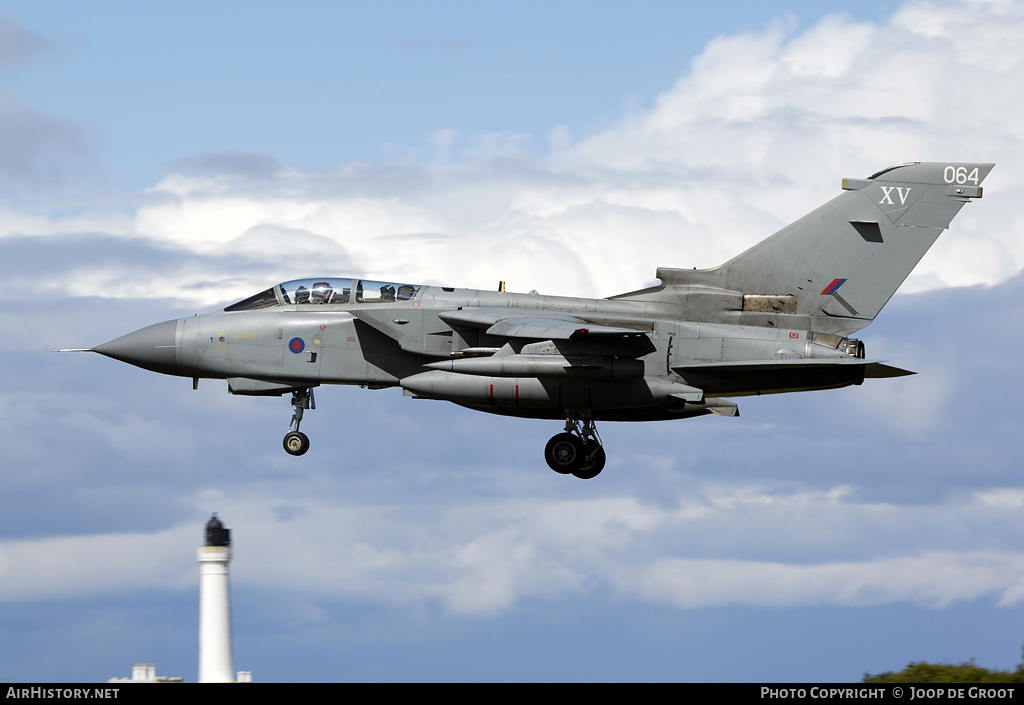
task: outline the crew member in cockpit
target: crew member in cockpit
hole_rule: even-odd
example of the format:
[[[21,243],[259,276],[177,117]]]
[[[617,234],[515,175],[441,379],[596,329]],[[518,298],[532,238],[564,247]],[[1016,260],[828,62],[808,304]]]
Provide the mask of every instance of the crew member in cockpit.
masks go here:
[[[328,303],[333,292],[333,288],[329,282],[318,282],[313,285],[312,293],[310,297],[310,303],[317,304],[321,304]]]

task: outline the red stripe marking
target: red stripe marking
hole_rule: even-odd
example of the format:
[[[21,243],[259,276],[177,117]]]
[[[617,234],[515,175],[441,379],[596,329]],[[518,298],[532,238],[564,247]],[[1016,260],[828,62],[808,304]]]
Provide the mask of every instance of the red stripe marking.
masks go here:
[[[834,294],[841,284],[847,280],[843,278],[835,278],[821,293],[821,295],[830,295]]]

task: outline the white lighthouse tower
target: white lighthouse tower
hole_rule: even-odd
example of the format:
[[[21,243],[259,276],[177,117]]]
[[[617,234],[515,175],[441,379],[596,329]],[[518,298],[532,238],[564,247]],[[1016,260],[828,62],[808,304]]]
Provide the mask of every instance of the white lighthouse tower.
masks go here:
[[[205,545],[198,549],[198,560],[200,567],[200,617],[199,640],[199,670],[198,681],[202,683],[223,682],[235,682],[233,662],[228,565],[230,561],[230,533],[213,514],[205,528]]]

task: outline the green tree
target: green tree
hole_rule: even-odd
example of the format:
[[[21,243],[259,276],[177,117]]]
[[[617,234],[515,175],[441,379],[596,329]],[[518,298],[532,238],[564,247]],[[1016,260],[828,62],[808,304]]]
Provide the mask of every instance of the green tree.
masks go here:
[[[975,664],[973,660],[956,665],[952,664],[932,664],[925,662],[913,662],[901,671],[895,672],[890,671],[873,675],[866,672],[861,681],[865,683],[1024,683],[1024,651],[1022,651],[1022,662],[1012,671],[984,668]]]

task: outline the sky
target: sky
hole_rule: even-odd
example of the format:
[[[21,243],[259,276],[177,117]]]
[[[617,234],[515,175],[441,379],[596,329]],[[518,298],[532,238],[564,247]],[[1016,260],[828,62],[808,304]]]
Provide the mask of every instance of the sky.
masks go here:
[[[675,3],[500,3],[224,2],[0,2],[0,496],[0,680],[97,682],[129,674],[133,662],[155,662],[159,675],[197,677],[198,547],[212,511],[231,529],[235,668],[270,681],[848,681],[922,660],[1014,668],[1024,642],[1024,483],[1020,476],[1019,351],[1024,343],[1024,223],[1011,193],[1024,185],[1024,4],[1002,0],[722,3],[696,11]],[[982,198],[966,207],[875,322],[859,334],[870,356],[919,373],[842,390],[740,399],[741,417],[600,426],[609,464],[594,481],[557,476],[544,465],[541,449],[560,423],[488,416],[390,391],[327,386],[302,424],[313,445],[300,459],[280,449],[291,413],[287,399],[229,397],[223,382],[165,377],[94,355],[52,355],[51,349],[97,345],[152,323],[216,310],[280,281],[321,274],[491,289],[602,297],[650,286],[657,266],[706,267],[721,263],[837,194],[842,180],[908,161],[996,162]]]

